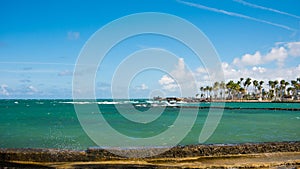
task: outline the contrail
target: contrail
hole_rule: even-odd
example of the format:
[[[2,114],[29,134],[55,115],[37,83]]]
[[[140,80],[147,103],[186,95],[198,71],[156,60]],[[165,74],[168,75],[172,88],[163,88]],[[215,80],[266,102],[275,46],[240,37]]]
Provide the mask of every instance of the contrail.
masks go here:
[[[241,0],[232,0],[236,2],[244,5],[247,6],[254,8],[265,10],[273,12],[284,15],[292,17],[299,19],[300,19],[300,16],[295,15],[281,11],[275,9],[269,8],[262,6],[261,6],[254,4]]]
[[[68,63],[48,62],[17,62],[13,61],[9,62],[11,61],[4,62],[6,61],[2,62],[0,60],[0,64],[16,64],[31,65],[60,65],[71,66],[75,66],[80,65],[78,66],[85,65],[91,65],[89,64],[82,64]]]
[[[296,30],[287,26],[275,23],[260,19],[256,18],[241,14],[227,11],[215,8],[209,7],[199,4],[197,4],[189,2],[178,0],[177,1],[177,2],[190,6],[214,12],[225,14],[231,16],[233,16],[246,19],[271,25],[285,29],[291,31],[296,31]]]
[[[4,69],[0,69],[0,72],[11,73],[58,73],[58,71],[56,70],[47,70],[49,69],[45,70],[27,70],[29,71],[25,70],[12,70]]]
[[[0,64],[22,64],[37,65],[64,65],[69,66],[73,66],[76,64],[63,63],[59,63],[45,62],[0,62]]]

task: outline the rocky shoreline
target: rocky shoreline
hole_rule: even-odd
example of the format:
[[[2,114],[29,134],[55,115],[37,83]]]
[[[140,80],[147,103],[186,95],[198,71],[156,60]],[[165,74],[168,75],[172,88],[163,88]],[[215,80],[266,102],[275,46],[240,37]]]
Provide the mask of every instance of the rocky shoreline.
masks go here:
[[[158,160],[163,161],[168,161],[172,160],[197,158],[198,159],[205,159],[209,158],[222,159],[244,157],[251,157],[254,155],[273,154],[284,156],[284,153],[296,153],[297,156],[293,155],[293,157],[296,157],[296,161],[288,163],[299,166],[300,162],[300,141],[296,141],[294,142],[280,142],[258,143],[232,144],[233,145],[198,145],[176,146],[161,154],[154,156],[142,158],[127,158],[116,155],[106,150],[98,148],[90,148],[85,151],[64,150],[56,149],[0,149],[0,166],[13,166],[17,167],[23,165],[37,165],[56,163],[76,163],[80,162],[85,164],[93,162],[95,163],[106,162],[109,164],[119,162],[127,163],[131,161],[133,165],[137,162]],[[114,150],[121,151],[127,153],[133,153],[140,152],[144,148],[135,149],[111,149]],[[145,148],[146,152],[150,154],[160,148]]]

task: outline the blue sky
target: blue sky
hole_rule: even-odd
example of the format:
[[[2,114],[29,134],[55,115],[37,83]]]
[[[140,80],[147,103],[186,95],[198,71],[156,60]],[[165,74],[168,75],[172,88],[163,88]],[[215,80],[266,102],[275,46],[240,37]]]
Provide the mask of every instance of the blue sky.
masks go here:
[[[300,76],[300,1],[294,0],[256,0],[231,0],[217,1],[191,0],[185,1],[168,0],[164,1],[158,0],[150,0],[98,1],[94,0],[82,1],[77,0],[71,1],[67,0],[63,1],[53,0],[40,1],[36,0],[19,1],[15,0],[1,0],[0,21],[0,98],[72,98],[72,77],[78,55],[87,40],[99,29],[114,20],[127,15],[144,12],[160,12],[175,15],[189,21],[201,30],[209,39],[217,51],[222,62],[222,66],[226,79],[238,79],[242,77],[249,77],[264,81],[279,79],[291,80]],[[178,64],[174,66],[174,72],[182,65],[186,65],[192,70],[192,74],[196,77],[198,86],[205,85],[209,82],[202,65],[188,56],[192,54],[177,42],[169,38],[152,35],[134,37],[115,47],[107,56],[100,67],[95,80],[97,97],[104,98],[111,97],[110,90],[112,76],[118,65],[126,56],[137,50],[155,47],[165,49],[173,52],[179,56]],[[139,74],[133,79],[128,89],[131,97],[148,97],[157,91],[169,95],[178,95],[178,91],[174,81],[162,72],[151,70]],[[184,72],[185,66],[180,69]],[[181,76],[186,76],[182,71]]]

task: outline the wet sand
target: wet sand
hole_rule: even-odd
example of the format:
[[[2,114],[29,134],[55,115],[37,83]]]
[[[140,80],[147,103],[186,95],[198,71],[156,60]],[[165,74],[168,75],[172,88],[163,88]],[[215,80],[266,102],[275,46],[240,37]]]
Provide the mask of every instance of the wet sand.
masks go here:
[[[99,148],[91,148],[85,151],[60,150],[56,149],[0,149],[0,164],[1,168],[5,167],[20,168],[283,168],[300,168],[300,142],[280,142],[278,143],[266,143],[248,144],[226,145],[198,145],[180,146],[174,147],[162,154],[156,156],[143,158],[131,158],[121,157]],[[124,151],[136,151],[136,149],[132,150],[121,150]]]

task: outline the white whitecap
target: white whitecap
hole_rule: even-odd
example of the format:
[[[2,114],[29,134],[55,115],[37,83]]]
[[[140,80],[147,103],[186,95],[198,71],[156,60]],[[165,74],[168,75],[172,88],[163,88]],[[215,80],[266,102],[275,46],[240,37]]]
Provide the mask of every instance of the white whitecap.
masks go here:
[[[97,104],[119,104],[119,102],[115,102],[111,101],[113,102],[105,101],[103,102],[97,102]]]
[[[88,101],[80,102],[75,102],[69,101],[71,102],[60,102],[58,103],[69,104],[92,104],[96,102],[86,102]]]

